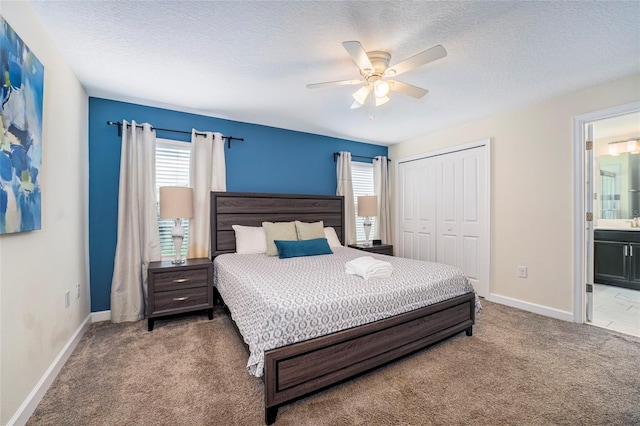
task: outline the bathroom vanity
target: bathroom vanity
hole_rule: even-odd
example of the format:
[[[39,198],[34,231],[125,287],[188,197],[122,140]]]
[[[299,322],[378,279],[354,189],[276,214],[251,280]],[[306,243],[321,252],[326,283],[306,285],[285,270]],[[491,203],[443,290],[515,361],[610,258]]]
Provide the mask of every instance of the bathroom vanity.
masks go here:
[[[628,230],[616,229],[596,229],[594,241],[594,282],[600,284],[604,284],[640,290],[640,228],[632,228]]]

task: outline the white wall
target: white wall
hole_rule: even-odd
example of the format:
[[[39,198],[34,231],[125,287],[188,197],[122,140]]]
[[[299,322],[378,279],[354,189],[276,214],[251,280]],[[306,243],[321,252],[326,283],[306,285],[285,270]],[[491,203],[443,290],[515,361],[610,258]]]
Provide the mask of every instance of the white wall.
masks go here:
[[[494,300],[513,300],[515,305],[522,304],[549,312],[557,312],[559,317],[568,317],[573,310],[573,148],[572,120],[574,116],[640,100],[640,74],[563,96],[546,102],[433,133],[390,147],[389,156],[394,160],[392,174],[394,180],[398,160],[436,150],[488,138],[492,138],[491,175],[491,265],[490,294],[497,296]],[[517,278],[517,265],[528,266],[528,279]]]
[[[42,203],[42,230],[0,236],[0,424],[7,424],[17,412],[75,332],[88,317],[90,309],[86,265],[88,150],[88,97],[70,68],[44,31],[27,2],[0,1],[0,9],[4,18],[44,65],[43,157],[41,175]],[[64,306],[64,292],[71,290],[71,305],[67,310]],[[75,283],[81,284],[81,298],[75,300]]]

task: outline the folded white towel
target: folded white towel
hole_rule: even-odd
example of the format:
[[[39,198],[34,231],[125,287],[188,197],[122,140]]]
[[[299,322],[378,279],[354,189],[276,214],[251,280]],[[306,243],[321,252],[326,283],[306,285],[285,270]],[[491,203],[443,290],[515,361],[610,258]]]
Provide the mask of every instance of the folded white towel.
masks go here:
[[[391,276],[393,270],[392,265],[388,262],[376,259],[370,256],[362,256],[345,263],[345,272],[349,274],[357,275],[367,280],[375,278],[383,278]]]

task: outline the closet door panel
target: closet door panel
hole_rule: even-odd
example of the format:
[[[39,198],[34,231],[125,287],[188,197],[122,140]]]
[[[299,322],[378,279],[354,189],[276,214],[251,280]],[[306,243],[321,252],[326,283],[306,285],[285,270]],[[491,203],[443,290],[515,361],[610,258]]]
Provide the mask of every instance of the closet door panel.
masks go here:
[[[401,217],[401,238],[398,256],[422,260],[435,261],[436,243],[435,229],[437,225],[435,219],[436,215],[435,206],[435,164],[432,159],[424,159],[400,164],[399,168]]]
[[[400,247],[399,255],[402,257],[414,259],[413,246],[414,246],[413,237],[413,232],[402,232],[401,237]]]
[[[417,208],[416,204],[417,200],[415,196],[419,184],[418,175],[418,170],[414,167],[412,163],[401,163],[398,171],[400,187],[399,201],[401,206],[400,219],[400,230],[401,240],[399,246],[398,255],[407,258],[415,258],[414,247],[414,236],[417,226],[417,217],[416,219]]]
[[[437,237],[436,232],[437,225],[436,218],[436,162],[432,159],[424,159],[417,162],[417,166],[419,171],[419,185],[418,190],[415,194],[416,199],[419,199],[418,206],[418,218],[417,231],[418,237],[416,243],[417,259],[436,262],[436,241]]]
[[[479,245],[480,241],[478,237],[466,236],[462,238],[462,263],[461,268],[473,284],[478,282],[479,278]]]
[[[435,254],[433,248],[435,245],[434,238],[436,237],[429,234],[419,234],[418,243],[418,254],[417,259],[425,261],[430,261],[435,262],[436,260]]]
[[[445,234],[440,236],[440,244],[437,249],[437,254],[438,262],[454,266],[458,266],[458,240],[457,235],[453,234]]]
[[[484,176],[485,172],[484,147],[479,147],[459,152],[461,175],[461,213],[459,234],[461,250],[460,256],[462,269],[468,276],[477,293],[481,296],[487,296],[488,290],[485,285],[489,275],[482,270],[488,262],[488,253],[481,249],[481,241],[488,237],[484,235],[486,217],[484,217],[487,200],[487,191]]]
[[[437,207],[437,243],[436,252],[437,262],[448,264],[456,267],[460,266],[459,259],[458,228],[460,204],[460,183],[457,160],[458,153],[450,154],[436,157],[438,174],[437,179],[436,203]]]

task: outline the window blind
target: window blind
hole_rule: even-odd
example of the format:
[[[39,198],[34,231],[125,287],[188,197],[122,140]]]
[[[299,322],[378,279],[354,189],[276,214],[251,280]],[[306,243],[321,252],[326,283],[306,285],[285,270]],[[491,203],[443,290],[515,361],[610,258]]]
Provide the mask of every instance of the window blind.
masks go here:
[[[357,207],[357,196],[375,195],[374,190],[373,164],[352,161],[352,178],[354,201],[356,216],[356,237],[357,241],[365,241],[365,236],[363,228],[364,217],[358,216]],[[371,217],[372,228],[371,226],[370,239],[372,240],[376,234],[376,217]]]
[[[171,258],[175,257],[175,251],[171,234],[171,230],[174,225],[174,220],[168,219],[160,219],[159,214],[159,188],[165,186],[190,186],[189,176],[190,158],[191,143],[162,139],[156,139],[156,194],[161,253],[162,258]],[[186,257],[188,244],[189,232],[189,220],[183,219],[183,224],[185,234],[181,251],[182,256]]]

